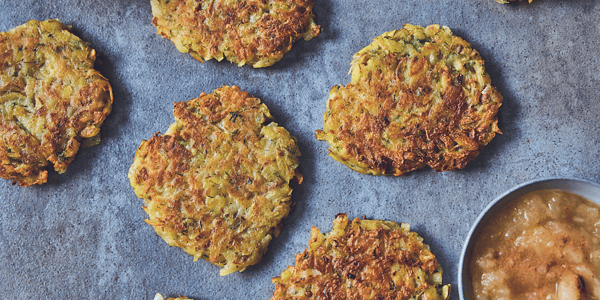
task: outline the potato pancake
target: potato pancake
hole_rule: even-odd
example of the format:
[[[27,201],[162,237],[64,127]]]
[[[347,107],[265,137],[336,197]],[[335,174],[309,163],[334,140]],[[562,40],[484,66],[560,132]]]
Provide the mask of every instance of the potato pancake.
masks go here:
[[[323,123],[323,130],[316,130],[317,140],[325,140],[330,144],[329,155],[354,170],[366,174],[398,176],[428,165],[437,171],[463,169],[499,132],[496,114],[502,102],[502,96],[491,84],[490,77],[485,71],[483,58],[466,41],[453,35],[449,28],[432,25],[425,28],[408,24],[402,29],[388,32],[374,39],[372,44],[353,55],[351,83],[345,86],[335,86],[330,92]]]
[[[324,236],[316,227],[312,228],[308,249],[296,255],[296,265],[289,267],[283,271],[280,277],[273,278],[272,282],[277,285],[272,300],[283,299],[416,299],[449,299],[450,285],[442,285],[442,269],[435,256],[417,233],[411,232],[408,224],[399,225],[395,222],[378,220],[361,220],[357,218],[350,222],[345,214],[338,214],[333,223],[333,230]]]
[[[528,1],[528,3],[532,3],[534,1],[532,0],[494,0],[497,2],[503,4],[512,3],[510,2],[515,2]]]
[[[191,299],[186,297],[180,296],[176,298],[169,298],[166,300],[193,300]],[[165,300],[164,298],[161,294],[158,293],[154,296],[156,297],[152,300]]]
[[[157,28],[157,34],[172,41],[180,52],[190,54],[199,61],[214,59],[221,61],[224,57],[229,61],[241,65],[247,64],[255,68],[270,66],[281,59],[284,54],[289,51],[294,43],[301,38],[307,41],[319,35],[322,28],[315,23],[313,10],[314,0],[227,0],[223,1],[207,0],[151,0],[153,18],[152,22]]]
[[[56,20],[49,20],[41,22],[33,20],[8,31],[0,33],[0,177],[13,180],[13,184],[24,186],[47,183],[48,173],[46,167],[51,164],[58,173],[64,173],[69,165],[74,159],[81,145],[86,146],[97,144],[100,139],[100,126],[111,111],[113,99],[111,87],[107,79],[93,68],[97,53],[88,44],[70,32],[70,28]]]
[[[146,222],[154,227],[156,232],[170,245],[182,248],[196,259],[202,258],[222,268],[221,275],[244,270],[249,266],[259,262],[273,236],[277,237],[280,231],[280,221],[289,214],[292,191],[288,183],[295,178],[300,184],[303,178],[297,170],[300,153],[295,140],[288,131],[274,123],[267,107],[257,98],[252,97],[238,87],[223,86],[210,94],[201,94],[198,98],[185,102],[175,103],[174,114],[176,120],[163,135],[156,134],[150,139],[141,143],[129,172],[130,182],[137,196],[144,200],[149,218]]]

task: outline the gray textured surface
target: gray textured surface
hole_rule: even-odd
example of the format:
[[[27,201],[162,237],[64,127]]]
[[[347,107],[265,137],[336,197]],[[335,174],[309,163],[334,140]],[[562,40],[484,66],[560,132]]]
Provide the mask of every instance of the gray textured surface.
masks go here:
[[[184,295],[198,299],[268,299],[275,287],[269,280],[294,262],[294,255],[306,248],[311,225],[329,232],[335,213],[344,212],[352,218],[365,216],[410,223],[438,255],[445,272],[445,283],[457,284],[457,264],[464,238],[477,215],[494,197],[510,187],[531,179],[565,175],[600,182],[600,120],[598,116],[600,101],[600,8],[598,0],[540,0],[531,5],[501,5],[491,0],[387,1],[343,0],[316,0],[315,10],[324,33],[310,42],[300,41],[280,62],[266,69],[240,68],[227,62],[196,62],[191,56],[177,52],[172,43],[154,34],[149,0],[99,1],[60,0],[56,1],[0,0],[0,32],[34,19],[57,18],[73,27],[75,33],[90,43],[102,57],[101,72],[109,78],[114,90],[114,108],[102,127],[102,144],[82,150],[63,176],[51,171],[47,185],[23,188],[0,179],[0,299],[62,299],[84,297],[95,299],[151,299],[157,291],[167,296]],[[300,168],[306,180],[292,195],[297,207],[285,221],[282,235],[273,241],[262,263],[242,272],[219,278],[218,268],[204,261],[195,262],[180,249],[168,247],[143,220],[142,201],[135,196],[126,175],[140,141],[159,131],[164,132],[172,121],[173,102],[184,101],[212,91],[223,84],[235,84],[266,102],[278,122],[298,138],[302,154]],[[322,115],[330,87],[347,83],[350,57],[381,33],[402,27],[405,23],[446,25],[469,42],[482,54],[493,83],[505,97],[498,123],[504,134],[495,138],[465,170],[441,173],[426,169],[397,178],[368,176],[356,173],[326,156],[327,142],[316,142],[313,131],[322,127]]]

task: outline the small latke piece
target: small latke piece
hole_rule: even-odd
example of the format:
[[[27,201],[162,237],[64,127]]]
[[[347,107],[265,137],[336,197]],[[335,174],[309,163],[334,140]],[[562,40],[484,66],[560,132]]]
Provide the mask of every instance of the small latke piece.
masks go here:
[[[49,20],[41,22],[33,20],[8,31],[0,33],[0,177],[13,180],[13,184],[24,186],[47,183],[48,173],[46,167],[51,164],[58,173],[64,173],[69,165],[74,159],[79,148],[100,143],[100,127],[112,108],[112,89],[107,79],[94,69],[96,53],[88,44],[70,32],[70,28],[56,20]]]
[[[247,64],[255,68],[270,66],[281,59],[284,54],[289,51],[294,43],[301,38],[307,41],[319,35],[322,28],[315,23],[313,10],[314,0],[227,0],[223,1],[209,0],[151,0],[153,18],[152,22],[157,28],[157,34],[172,41],[180,52],[190,54],[199,61],[214,59],[221,61],[224,57],[229,61],[241,65]]]
[[[150,139],[141,143],[129,172],[130,182],[137,196],[143,199],[149,218],[146,222],[154,227],[156,232],[171,246],[181,247],[196,260],[200,258],[222,267],[221,276],[244,269],[259,262],[273,236],[277,237],[280,231],[280,222],[290,211],[292,189],[288,183],[295,178],[300,184],[303,178],[297,170],[300,153],[295,140],[288,131],[274,123],[267,107],[257,98],[251,97],[237,87],[222,86],[211,94],[201,94],[198,98],[185,102],[175,103],[174,114],[176,120],[163,135],[156,134]]]
[[[442,286],[442,269],[435,256],[417,233],[411,232],[408,224],[399,225],[395,222],[378,220],[361,220],[357,218],[350,222],[345,214],[338,214],[333,223],[333,230],[324,236],[316,227],[312,228],[308,249],[296,255],[296,266],[285,269],[280,276],[271,280],[276,286],[272,300],[285,299],[399,299],[428,300],[449,298],[450,285]]]
[[[330,146],[329,155],[354,170],[366,174],[399,176],[428,165],[437,171],[446,171],[464,168],[492,139],[499,131],[496,115],[502,101],[502,96],[491,84],[490,77],[485,71],[483,58],[466,41],[453,35],[449,28],[432,25],[425,28],[408,24],[402,29],[388,32],[374,39],[371,45],[354,54],[351,69],[351,83],[346,86],[336,86],[331,89],[323,122],[323,130],[316,130],[317,140],[327,140]]]
[[[193,300],[191,299],[186,297],[180,296],[176,298],[169,298],[166,300]],[[157,293],[154,298],[153,300],[165,300],[163,296],[159,293]]]
[[[505,4],[513,2],[521,2],[526,0],[494,0],[497,2],[503,4]],[[529,3],[531,3],[534,1],[532,0],[528,0]]]

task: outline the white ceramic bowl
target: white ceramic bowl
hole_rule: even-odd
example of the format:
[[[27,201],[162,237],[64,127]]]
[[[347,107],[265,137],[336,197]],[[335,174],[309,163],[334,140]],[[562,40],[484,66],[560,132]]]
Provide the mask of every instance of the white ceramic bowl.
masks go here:
[[[472,292],[472,283],[469,272],[469,263],[472,255],[475,239],[479,234],[491,216],[497,212],[500,208],[523,195],[536,190],[559,189],[571,192],[582,196],[596,203],[600,204],[600,184],[585,180],[565,178],[554,178],[549,179],[530,181],[513,188],[499,196],[486,207],[473,224],[464,244],[458,268],[458,281],[459,295],[461,300],[470,300],[474,299]]]

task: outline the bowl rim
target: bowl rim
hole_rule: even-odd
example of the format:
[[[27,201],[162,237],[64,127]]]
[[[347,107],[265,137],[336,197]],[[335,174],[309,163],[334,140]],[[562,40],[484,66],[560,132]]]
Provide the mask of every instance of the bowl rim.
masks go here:
[[[488,218],[499,209],[505,205],[511,202],[518,197],[530,192],[538,190],[555,189],[565,190],[582,196],[593,202],[600,204],[600,184],[589,180],[581,179],[570,177],[553,177],[549,178],[530,180],[513,187],[499,195],[487,205],[474,221],[464,241],[458,265],[458,286],[459,298],[462,300],[473,300],[472,291],[465,291],[465,284],[469,284],[470,290],[471,282],[468,277],[468,271],[465,267],[465,262],[468,251],[472,251],[473,244],[473,237],[476,231],[480,231],[479,226],[483,220]],[[584,190],[589,191],[589,189],[595,190],[590,193],[584,193]]]

